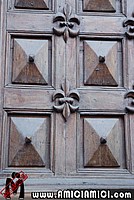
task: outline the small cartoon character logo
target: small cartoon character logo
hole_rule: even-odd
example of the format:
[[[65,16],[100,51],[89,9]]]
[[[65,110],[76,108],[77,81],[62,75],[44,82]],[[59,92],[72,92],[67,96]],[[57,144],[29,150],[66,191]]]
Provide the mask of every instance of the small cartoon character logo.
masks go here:
[[[4,198],[7,199],[11,199],[11,195],[13,195],[17,194],[18,189],[20,186],[20,190],[19,199],[24,199],[24,182],[28,177],[29,176],[22,171],[19,172],[13,172],[11,176],[13,178],[6,178],[6,185],[0,192],[1,196],[2,194]]]

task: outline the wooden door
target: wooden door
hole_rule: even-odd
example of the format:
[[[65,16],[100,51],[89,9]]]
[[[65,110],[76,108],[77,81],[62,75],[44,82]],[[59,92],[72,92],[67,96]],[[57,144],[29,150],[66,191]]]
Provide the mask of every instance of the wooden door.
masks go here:
[[[1,7],[1,102],[1,185],[3,185],[5,180],[4,178],[13,171],[23,170],[30,176],[25,185],[27,192],[68,188],[133,188],[134,183],[133,179],[134,163],[133,130],[134,126],[133,113],[134,112],[133,103],[134,94],[133,88],[134,80],[133,63],[134,61],[133,56],[134,46],[133,42],[134,34],[134,20],[133,18],[134,4],[133,0],[105,0],[101,1],[97,0],[38,0],[1,0]]]

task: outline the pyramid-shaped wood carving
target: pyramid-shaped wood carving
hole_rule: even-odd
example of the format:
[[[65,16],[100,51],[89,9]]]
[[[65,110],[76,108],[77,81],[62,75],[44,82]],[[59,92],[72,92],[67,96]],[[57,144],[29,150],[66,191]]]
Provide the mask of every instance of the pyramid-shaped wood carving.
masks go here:
[[[110,72],[105,63],[104,64],[100,63],[95,69],[89,79],[88,81],[87,79],[88,84],[91,85],[104,85],[111,86],[109,85],[116,86],[117,86],[117,84],[113,77],[112,76]]]
[[[119,128],[119,119],[105,118],[100,118],[94,119],[96,118],[93,118],[89,119],[84,119],[84,167],[120,167],[122,161],[121,158],[122,154],[121,151],[123,151],[121,142],[122,140],[121,134]]]
[[[43,161],[38,152],[37,152],[32,144],[24,144],[24,147],[23,145],[22,149],[19,150],[13,159],[11,163],[11,166],[17,166],[15,165],[23,167],[27,166],[31,167],[30,166],[32,167],[41,166],[43,167],[44,166],[45,168],[45,165]]]
[[[44,85],[48,84],[48,41],[44,40],[38,40],[20,39],[15,39],[14,41],[13,60],[13,66],[12,83],[25,84],[40,84]]]
[[[16,0],[15,3],[15,7],[18,8],[33,9],[49,9],[48,4],[48,0],[31,0],[33,1],[29,0]]]
[[[118,57],[117,50],[118,52],[118,47],[117,42],[111,41],[84,41],[84,84],[86,85],[114,86],[118,86],[118,75],[117,77],[118,71],[118,62],[117,64]]]
[[[27,83],[31,84],[35,83],[35,79],[36,81],[36,83],[41,84],[47,84],[41,73],[39,71],[35,64],[29,63],[30,64],[26,64],[26,65],[22,70],[18,76],[14,81],[16,83]]]
[[[83,11],[91,11],[106,12],[114,12],[116,11],[115,6],[116,6],[115,4],[115,0],[83,0]]]
[[[95,167],[93,166],[98,167],[119,167],[119,166],[116,160],[112,154],[110,150],[107,145],[100,145],[97,150],[94,154],[90,161],[88,162],[86,166]]]
[[[49,124],[48,119],[42,118],[35,118],[29,117],[31,118],[23,117],[12,117],[11,120],[10,134],[9,145],[9,166],[16,167],[49,167],[49,156],[50,158],[49,151],[49,147],[48,145],[49,141],[49,137],[48,128]]]

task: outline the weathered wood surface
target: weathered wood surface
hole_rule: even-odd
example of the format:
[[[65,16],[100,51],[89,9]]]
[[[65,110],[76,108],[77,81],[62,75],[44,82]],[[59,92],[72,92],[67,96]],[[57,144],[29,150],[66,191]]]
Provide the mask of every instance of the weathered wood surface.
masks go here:
[[[31,2],[30,0],[16,0],[15,3],[15,7],[17,8],[32,9],[49,9],[48,4],[48,0],[39,0],[37,1],[35,0]]]
[[[116,112],[117,110],[120,111],[125,112],[125,99],[124,101],[125,90],[123,91],[103,91],[105,90],[100,91],[96,90],[97,91],[91,91],[88,89],[79,90],[80,96],[81,96],[79,106],[79,110],[88,111],[103,111],[112,111]]]
[[[1,176],[5,178],[6,174],[10,174],[11,170],[22,166],[30,175],[28,182],[28,191],[38,190],[37,183],[41,186],[42,190],[47,188],[51,189],[72,188],[87,188],[87,185],[97,188],[121,188],[125,187],[134,188],[133,177],[130,173],[134,172],[134,165],[133,161],[134,152],[134,148],[132,144],[133,138],[133,115],[129,116],[125,109],[130,100],[124,98],[128,89],[132,89],[133,85],[133,40],[127,39],[126,33],[129,27],[123,27],[124,20],[132,15],[133,0],[127,0],[127,5],[122,1],[118,1],[118,5],[114,0],[108,0],[104,7],[100,7],[100,0],[92,1],[92,8],[88,4],[89,0],[81,1],[69,0],[45,1],[45,7],[40,3],[44,1],[35,2],[34,9],[27,5],[27,1],[16,1],[3,0],[1,6],[2,10],[1,27],[2,38],[1,49],[1,102],[1,110],[2,128],[0,133],[1,159],[1,170],[6,169]],[[66,98],[70,94],[62,95],[64,90],[60,91],[63,99],[53,99],[54,92],[60,89],[63,81],[65,85],[67,79],[70,84],[70,88],[65,87],[65,92],[73,89],[73,101]],[[37,132],[32,134],[32,140],[30,143],[29,134],[27,136],[27,124],[23,118],[29,120],[29,118],[36,119],[37,123]],[[67,120],[64,120],[62,114],[55,111],[53,107],[64,101],[65,105],[71,105],[62,111],[70,114]],[[92,133],[94,128],[98,130],[98,118],[105,122],[101,128],[101,133],[94,137]],[[93,117],[96,123],[94,127],[85,126],[83,121],[88,119],[90,121]],[[42,120],[44,115],[49,117],[50,121],[42,124],[40,129],[39,123],[41,117]],[[68,19],[64,19],[70,12],[67,2],[72,8],[72,18]],[[104,138],[103,134],[108,127],[110,138]],[[69,111],[71,107],[75,106],[79,108],[78,112],[73,113],[73,109]],[[31,151],[31,162],[27,163],[27,155]],[[53,31],[56,26],[59,28],[57,36]],[[76,37],[70,37],[69,27]],[[16,130],[18,126],[22,127],[22,133]],[[14,121],[20,117],[21,123],[18,125],[18,121]],[[19,161],[19,156],[14,154],[17,153],[23,157]],[[32,142],[36,147],[33,151]],[[27,151],[24,147],[29,144]],[[111,122],[115,121],[111,129]],[[32,160],[35,155],[35,164]],[[13,141],[15,136],[18,141]],[[69,39],[63,40],[64,36]],[[39,154],[34,155],[36,150]],[[67,179],[68,175],[72,175],[71,177]],[[67,6],[69,9],[62,9]],[[53,20],[58,17],[58,21]],[[97,70],[102,72],[98,74]],[[19,149],[19,143],[22,148]],[[50,145],[50,151],[47,149]],[[55,178],[60,175],[59,179]],[[34,122],[32,120],[31,127]]]
[[[11,117],[11,121],[9,129],[10,129],[9,153],[9,166],[12,167],[33,167],[44,167],[49,168],[50,148],[50,135],[49,118],[41,117],[29,117],[26,116],[22,117]]]
[[[46,40],[38,40],[20,39],[16,39],[14,40],[13,53],[13,74],[12,81],[13,83],[24,84],[35,84],[47,85],[48,83],[49,78],[47,78],[51,76],[48,71],[48,64],[50,69],[51,67],[50,61],[49,63],[48,60],[48,41]]]
[[[86,11],[90,11],[105,12],[115,12],[116,10],[115,5],[116,7],[115,2],[115,0],[83,0],[83,10]]]
[[[55,90],[46,91],[48,90],[40,90],[22,89],[5,89],[4,96],[4,108],[21,108],[23,109],[28,108],[48,110],[52,110],[53,106],[52,101],[52,95],[54,91]]]
[[[85,75],[84,73],[85,79],[85,85],[95,85],[114,86],[118,86],[117,80],[118,68],[119,68],[118,63],[119,56],[118,55],[118,46],[117,42],[109,41],[84,41],[84,69]]]
[[[52,32],[53,26],[55,25],[51,22],[53,22],[54,14],[43,14],[41,15],[33,13],[34,14],[22,13],[23,14],[16,13],[12,13],[11,15],[10,11],[7,15],[7,30],[29,31],[34,31],[35,33],[37,29],[38,32]],[[80,28],[80,33],[83,34],[94,34],[117,35],[123,35],[124,33],[124,28],[122,25],[122,24],[125,19],[125,17],[124,16],[120,17],[111,17],[99,16],[99,18],[98,20],[98,16],[87,16],[83,15],[85,16],[80,16],[81,21]],[[87,27],[87,24],[90,24],[90,26],[88,25]],[[32,21],[31,18],[31,14],[32,16]],[[46,25],[47,23],[47,27]]]
[[[84,128],[83,126],[84,132],[83,130],[84,138],[84,166],[87,167],[125,167],[124,164],[124,146],[123,140],[124,142],[124,136],[122,124],[119,118],[107,118],[103,117],[101,118],[97,117],[99,118],[92,117],[94,118],[87,117],[89,118],[84,118]]]

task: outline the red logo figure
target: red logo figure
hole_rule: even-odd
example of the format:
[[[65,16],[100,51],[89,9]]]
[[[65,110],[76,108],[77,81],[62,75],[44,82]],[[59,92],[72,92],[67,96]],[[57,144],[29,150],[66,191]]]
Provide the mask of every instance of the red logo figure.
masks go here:
[[[29,176],[22,171],[19,172],[18,173],[14,172],[12,174],[12,178],[7,178],[6,181],[6,185],[0,192],[1,195],[3,195],[3,197],[7,199],[11,199],[11,194],[17,194],[17,191],[20,186],[20,192],[19,199],[24,199],[24,182],[28,177]]]

